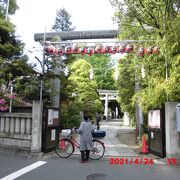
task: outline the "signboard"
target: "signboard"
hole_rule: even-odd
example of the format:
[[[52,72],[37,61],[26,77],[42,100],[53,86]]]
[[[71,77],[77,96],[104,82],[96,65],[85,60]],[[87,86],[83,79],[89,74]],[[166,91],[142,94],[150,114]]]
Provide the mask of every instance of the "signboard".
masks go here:
[[[48,125],[56,125],[59,123],[55,122],[59,119],[59,111],[51,109],[48,109]]]
[[[151,138],[154,138],[154,132],[151,132]]]
[[[53,109],[49,109],[48,112],[48,125],[53,125]]]
[[[55,137],[56,133],[56,129],[51,129],[51,141],[54,141],[56,136]]]
[[[148,117],[148,126],[151,128],[160,128],[160,117],[161,119],[160,114],[160,110],[151,110],[150,112],[149,110]]]

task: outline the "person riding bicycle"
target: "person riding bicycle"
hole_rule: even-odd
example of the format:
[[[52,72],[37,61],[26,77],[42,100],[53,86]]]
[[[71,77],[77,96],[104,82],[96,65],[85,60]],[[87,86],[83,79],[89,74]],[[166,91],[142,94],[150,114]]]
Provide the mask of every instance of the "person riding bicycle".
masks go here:
[[[93,146],[92,141],[92,133],[94,130],[92,123],[90,122],[88,117],[85,113],[83,116],[84,121],[82,121],[78,130],[77,131],[80,135],[80,147],[81,157],[81,161],[79,162],[83,163],[87,162],[89,159],[90,150],[91,150]]]

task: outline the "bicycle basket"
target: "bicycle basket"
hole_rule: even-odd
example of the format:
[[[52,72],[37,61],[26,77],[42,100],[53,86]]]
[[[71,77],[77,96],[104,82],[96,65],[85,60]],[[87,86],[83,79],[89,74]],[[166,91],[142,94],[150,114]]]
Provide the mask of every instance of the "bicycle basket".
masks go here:
[[[63,129],[61,132],[61,136],[64,138],[69,138],[71,135],[71,129]]]
[[[104,138],[106,136],[106,132],[104,131],[94,131],[92,134],[93,138]]]

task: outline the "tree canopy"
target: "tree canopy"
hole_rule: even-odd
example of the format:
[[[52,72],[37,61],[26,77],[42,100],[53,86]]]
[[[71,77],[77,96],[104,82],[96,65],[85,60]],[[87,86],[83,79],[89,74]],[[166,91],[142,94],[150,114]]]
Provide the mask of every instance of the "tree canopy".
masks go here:
[[[114,70],[110,63],[111,58],[110,55],[104,54],[95,54],[97,55],[88,56],[84,56],[83,59],[87,61],[87,62],[92,65],[93,71],[94,78],[97,84],[97,89],[101,89],[114,90],[116,89],[115,85],[115,81],[113,75]],[[80,56],[75,57],[78,59]]]
[[[115,13],[114,20],[119,23],[119,39],[123,40],[127,39],[136,40],[147,40],[139,43],[134,43],[134,53],[125,58],[126,63],[124,65],[124,60],[120,61],[119,80],[118,84],[125,82],[129,84],[129,86],[118,86],[119,90],[119,99],[122,100],[125,96],[127,100],[124,105],[129,110],[134,102],[139,102],[144,112],[147,112],[149,109],[163,106],[166,101],[180,101],[180,83],[178,79],[180,79],[180,41],[180,2],[176,0],[159,0],[155,1],[149,0],[122,0],[124,1],[116,0],[112,0],[111,3],[115,8]],[[140,47],[151,47],[155,47],[155,46],[160,48],[160,53],[151,55],[137,56],[137,49]],[[136,77],[141,86],[141,90],[129,96],[128,92],[132,91],[132,85],[135,79],[129,78],[127,82],[126,73],[128,67],[128,72],[131,77],[131,70],[135,73],[136,71]],[[141,70],[142,66],[145,70],[145,77],[143,78],[141,74]]]

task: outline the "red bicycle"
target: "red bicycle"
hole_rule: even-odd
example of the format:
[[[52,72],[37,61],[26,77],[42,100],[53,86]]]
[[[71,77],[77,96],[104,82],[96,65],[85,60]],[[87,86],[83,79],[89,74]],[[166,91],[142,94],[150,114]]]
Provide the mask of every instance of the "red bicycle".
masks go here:
[[[55,149],[56,152],[59,157],[63,158],[67,158],[71,156],[74,152],[76,147],[78,150],[80,147],[79,141],[78,143],[72,135],[73,133],[72,129],[71,131],[70,129],[66,136],[59,140],[59,141]],[[93,146],[91,151],[90,152],[90,158],[94,160],[98,160],[98,159],[102,158],[105,152],[105,147],[103,142],[98,139],[94,139],[93,137],[92,144]]]

